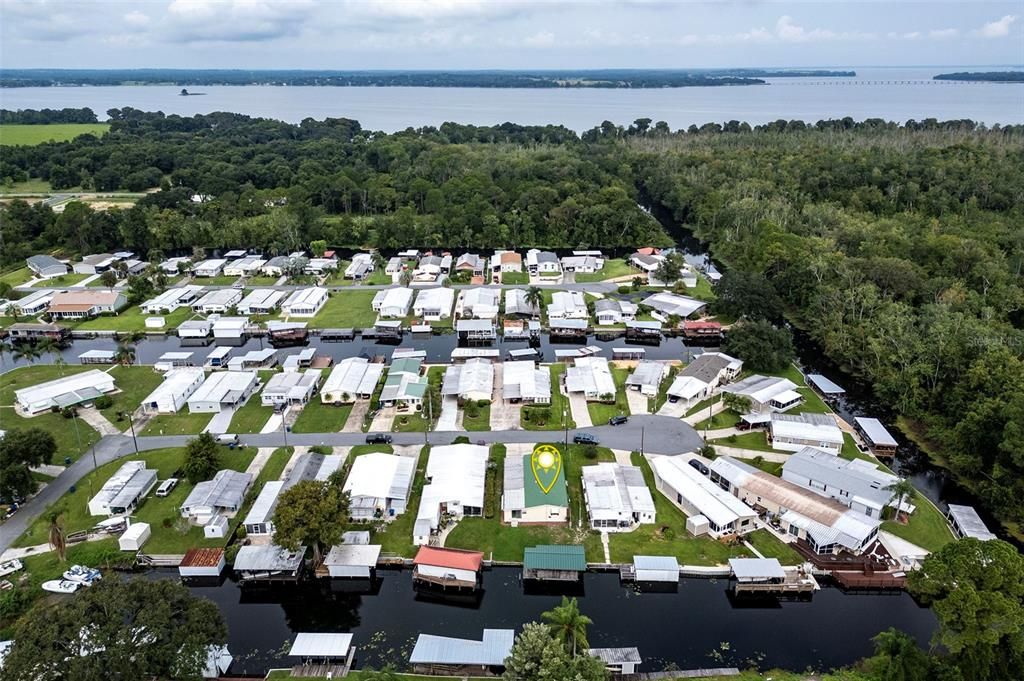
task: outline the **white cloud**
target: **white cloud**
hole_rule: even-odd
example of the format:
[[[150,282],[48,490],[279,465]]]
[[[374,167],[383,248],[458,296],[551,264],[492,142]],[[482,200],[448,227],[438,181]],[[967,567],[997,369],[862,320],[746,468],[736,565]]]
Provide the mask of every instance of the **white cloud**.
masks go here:
[[[173,0],[168,7],[165,22],[168,38],[173,42],[197,43],[202,42],[247,42],[271,40],[282,37],[299,35],[314,18],[312,11],[316,7],[311,0]]]
[[[903,32],[905,33],[891,32],[887,33],[887,37],[890,39],[899,40],[917,40],[923,35],[918,31],[913,31],[911,32]]]
[[[125,23],[134,27],[144,27],[150,24],[151,18],[147,15],[138,11],[133,11],[126,14],[122,17]]]
[[[929,38],[936,39],[942,40],[956,37],[959,33],[958,29],[952,28],[947,28],[945,29],[937,29],[929,31]]]
[[[1016,15],[1006,15],[999,19],[985,24],[981,28],[974,31],[975,35],[986,38],[1000,38],[1009,35],[1011,26],[1017,18]]]
[[[538,48],[543,48],[555,46],[555,36],[553,33],[546,31],[541,31],[525,38],[523,42],[526,46]]]

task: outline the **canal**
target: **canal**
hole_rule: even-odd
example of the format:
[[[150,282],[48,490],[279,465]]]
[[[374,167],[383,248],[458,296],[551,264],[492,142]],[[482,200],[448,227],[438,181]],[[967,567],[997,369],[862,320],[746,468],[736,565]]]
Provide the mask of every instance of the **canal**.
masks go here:
[[[809,600],[793,601],[734,599],[724,579],[683,579],[673,592],[640,592],[635,586],[620,584],[617,573],[587,573],[578,595],[582,612],[593,620],[588,639],[593,647],[638,646],[647,671],[727,666],[798,669],[826,669],[850,664],[872,652],[871,637],[892,626],[908,632],[925,648],[937,624],[933,613],[902,592],[881,594],[847,593],[827,585]],[[190,586],[195,595],[213,600],[224,614],[229,630],[229,647],[235,658],[231,673],[263,674],[267,669],[292,665],[286,654],[295,632],[352,632],[358,667],[377,667],[390,663],[402,670],[419,632],[478,639],[483,628],[518,628],[558,604],[561,595],[524,592],[517,568],[500,567],[484,572],[484,590],[478,598],[451,602],[424,597],[413,590],[410,570],[381,569],[372,591],[359,583],[326,580],[267,588],[241,587],[230,578],[215,586]],[[151,578],[178,578],[174,570],[153,570]]]

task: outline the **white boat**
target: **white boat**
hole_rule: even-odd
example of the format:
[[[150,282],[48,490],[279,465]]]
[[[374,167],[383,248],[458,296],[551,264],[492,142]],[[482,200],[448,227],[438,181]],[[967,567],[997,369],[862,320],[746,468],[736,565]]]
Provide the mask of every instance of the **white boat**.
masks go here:
[[[51,580],[44,582],[41,586],[42,589],[49,592],[67,594],[75,593],[83,584],[62,579],[59,580]]]
[[[22,570],[24,567],[21,561],[17,559],[12,559],[1,563],[0,564],[0,577],[4,577],[18,571]]]
[[[80,565],[74,565],[63,573],[64,580],[90,585],[95,581],[101,578],[101,574],[99,570]]]

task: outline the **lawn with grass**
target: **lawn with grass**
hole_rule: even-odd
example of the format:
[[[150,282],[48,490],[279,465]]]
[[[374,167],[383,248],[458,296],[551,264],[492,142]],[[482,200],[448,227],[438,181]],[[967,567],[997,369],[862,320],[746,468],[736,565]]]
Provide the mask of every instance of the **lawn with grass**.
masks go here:
[[[509,285],[525,285],[529,283],[529,277],[528,273],[520,271],[521,272],[503,272],[501,275],[501,283]]]
[[[429,423],[421,411],[417,411],[410,409],[403,412],[398,412],[393,421],[391,432],[426,432],[429,428]]]
[[[373,531],[372,543],[381,545],[382,553],[406,557],[413,557],[418,547],[413,545],[413,529],[425,480],[425,473],[429,452],[429,446],[424,446],[419,454],[413,481],[409,494],[405,512],[385,524],[383,531]],[[361,523],[357,528],[366,528]]]
[[[609,534],[610,554],[612,563],[631,563],[634,555],[662,555],[675,556],[680,564],[708,566],[725,564],[731,557],[753,557],[752,553],[741,544],[731,545],[706,537],[693,537],[686,532],[686,515],[656,489],[653,473],[645,458],[634,452],[632,456],[632,463],[640,467],[655,504],[656,514],[656,524],[643,525],[628,533],[617,532]]]
[[[906,523],[889,520],[882,523],[881,529],[928,550],[933,552],[938,550],[955,539],[945,518],[930,500],[924,497],[921,493],[917,493],[912,502],[917,508]]]
[[[27,282],[35,276],[33,272],[27,267],[20,267],[20,268],[0,274],[0,281],[14,287],[18,286]]]
[[[107,123],[59,123],[55,124],[6,124],[0,125],[0,146],[33,146],[49,142],[57,142],[70,141],[81,135],[90,134],[101,136],[107,132],[111,126]]]
[[[7,407],[12,406],[15,401],[15,391],[74,374],[97,368],[92,366],[68,365],[62,367],[52,364],[34,364],[34,365],[19,367],[0,375],[0,405]],[[53,359],[48,355],[44,355],[42,359]]]
[[[371,305],[377,290],[345,290],[331,293],[330,297],[319,313],[309,321],[309,327],[314,328],[354,328],[361,329],[372,328],[377,318],[377,313],[372,310]]]
[[[738,458],[736,459],[767,473],[777,477],[781,477],[783,464],[779,462],[767,461],[760,457],[753,458]]]
[[[194,284],[202,286],[231,286],[241,279],[239,276],[230,276],[222,274],[211,277],[194,277],[193,282]]]
[[[152,418],[140,434],[149,436],[156,435],[199,435],[212,419],[214,413],[189,413],[186,408],[175,414],[160,414]]]
[[[669,369],[668,375],[660,382],[657,396],[653,400],[653,405],[650,398],[648,401],[649,410],[652,414],[657,413],[668,400],[668,396],[667,391],[671,386],[681,369],[679,365],[672,365]]]
[[[561,393],[561,378],[567,369],[565,364],[552,364],[548,366],[551,374],[551,405],[525,405],[521,411],[521,426],[526,430],[542,431],[561,430],[565,427],[563,418],[568,419],[568,428],[575,428],[575,422],[572,420],[566,397]],[[538,413],[547,413],[548,417],[543,422],[536,417]]]
[[[75,285],[92,276],[92,274],[72,273],[69,273],[48,279],[39,280],[34,283],[32,287],[47,288],[69,287]]]
[[[702,431],[706,429],[711,430],[736,427],[740,423],[741,419],[740,415],[736,412],[730,409],[726,409],[715,414],[709,419],[705,419],[694,426],[695,430]]]
[[[261,401],[257,395],[252,395],[242,407],[236,410],[228,427],[228,432],[245,434],[260,433],[263,427],[274,413],[273,407],[262,405]]]
[[[692,288],[688,288],[687,295],[696,299],[709,302],[715,300],[717,296],[710,282],[703,275],[697,275],[697,285]]]
[[[490,416],[491,406],[490,402],[484,402],[481,407],[481,404],[465,405],[463,409],[463,426],[466,431],[490,431]]]
[[[768,444],[766,431],[752,431],[738,435],[730,435],[726,437],[709,440],[709,444],[760,451],[781,453],[786,454],[791,453],[784,450],[778,450],[773,448]]]
[[[759,529],[744,536],[744,539],[766,558],[776,558],[783,566],[791,566],[803,564],[804,560],[802,556],[787,544],[781,541],[766,529]]]
[[[691,408],[685,413],[685,416],[692,416],[697,414],[702,411],[706,411],[714,404],[721,400],[721,395],[714,395],[699,402]]]
[[[0,195],[9,194],[35,194],[40,195],[52,193],[52,184],[47,180],[37,177],[19,182],[15,182],[8,186],[0,187]],[[81,190],[80,187],[66,189],[61,191]]]
[[[245,282],[248,287],[258,288],[259,287],[269,287],[275,285],[280,277],[259,275],[261,276],[254,276],[246,278]]]
[[[110,395],[113,403],[110,407],[100,410],[105,417],[123,430],[127,429],[129,425],[126,419],[123,423],[118,422],[118,413],[126,411],[132,413],[140,406],[142,400],[160,385],[163,381],[163,376],[148,366],[130,366],[118,365],[110,369],[109,373],[113,376],[119,392]]]
[[[255,490],[257,495],[265,483],[271,481],[280,479],[286,467],[294,452],[294,447],[279,447],[273,451],[271,455],[264,464],[254,482],[252,490]],[[240,512],[237,516],[244,518],[245,514]]]
[[[575,281],[578,283],[599,282],[622,277],[626,277],[637,274],[637,271],[630,266],[624,259],[606,259],[602,269],[593,273],[575,273]]]
[[[587,407],[593,423],[598,425],[607,423],[614,416],[631,414],[625,391],[625,382],[629,374],[629,369],[613,366],[610,368],[616,389],[614,402],[610,403],[600,402],[588,402]]]
[[[290,432],[299,433],[315,433],[338,432],[344,427],[353,408],[352,404],[337,405],[331,404],[324,405],[321,401],[318,394],[304,406],[292,427]]]
[[[392,445],[382,444],[363,444],[352,446],[350,450],[350,456],[353,458],[370,453],[394,453]]]
[[[82,321],[74,326],[76,330],[106,330],[123,332],[146,331],[145,320],[150,317],[158,316],[164,319],[164,330],[174,329],[183,322],[194,317],[200,318],[187,307],[180,308],[168,314],[162,315],[153,315],[142,312],[141,308],[134,306],[121,311],[118,315],[103,315]]]

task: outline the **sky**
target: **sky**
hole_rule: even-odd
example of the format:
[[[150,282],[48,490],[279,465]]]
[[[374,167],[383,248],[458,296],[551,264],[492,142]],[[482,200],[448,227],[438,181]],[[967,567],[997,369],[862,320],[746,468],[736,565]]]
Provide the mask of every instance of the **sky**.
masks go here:
[[[653,0],[137,0],[128,3],[93,0],[0,0],[0,68],[212,68],[401,69],[680,68],[794,66],[1024,65],[1024,2],[957,1],[777,2],[750,0],[703,2]]]

